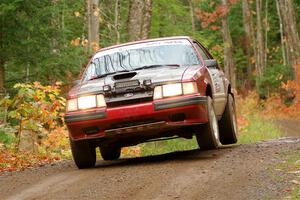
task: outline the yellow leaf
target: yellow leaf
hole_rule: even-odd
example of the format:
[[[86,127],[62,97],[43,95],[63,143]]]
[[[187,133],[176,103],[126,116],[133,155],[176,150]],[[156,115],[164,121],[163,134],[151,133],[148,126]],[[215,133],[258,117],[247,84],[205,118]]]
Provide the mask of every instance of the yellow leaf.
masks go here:
[[[74,15],[77,17],[81,16],[80,15],[80,12],[76,11],[75,13],[74,11]]]
[[[89,40],[85,39],[84,40],[83,39],[81,43],[82,45],[82,46],[86,47],[88,45],[88,41]]]
[[[95,16],[99,16],[99,11],[94,11],[93,14]]]
[[[75,46],[79,46],[80,44],[80,38],[77,38],[71,41],[71,45]]]

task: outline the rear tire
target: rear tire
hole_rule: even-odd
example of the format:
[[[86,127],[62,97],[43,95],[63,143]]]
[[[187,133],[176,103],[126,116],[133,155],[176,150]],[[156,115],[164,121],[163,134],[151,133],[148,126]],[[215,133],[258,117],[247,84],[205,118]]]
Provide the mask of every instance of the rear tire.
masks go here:
[[[220,144],[219,138],[218,123],[215,113],[211,97],[208,96],[207,99],[207,111],[208,123],[207,123],[203,125],[199,126],[199,130],[197,130],[196,137],[198,144],[201,150],[204,150],[217,149]]]
[[[121,154],[121,148],[117,147],[100,147],[100,152],[103,159],[104,160],[115,160],[119,158]]]
[[[79,169],[90,168],[95,166],[96,159],[96,155],[95,148],[90,146],[90,144],[86,141],[72,141],[70,138],[70,144],[73,157],[74,161],[76,165]]]
[[[235,102],[233,96],[230,94],[228,94],[228,96],[226,106],[224,112],[220,121],[219,124],[220,139],[221,143],[225,145],[229,144],[233,144],[237,142],[237,127],[236,114]]]

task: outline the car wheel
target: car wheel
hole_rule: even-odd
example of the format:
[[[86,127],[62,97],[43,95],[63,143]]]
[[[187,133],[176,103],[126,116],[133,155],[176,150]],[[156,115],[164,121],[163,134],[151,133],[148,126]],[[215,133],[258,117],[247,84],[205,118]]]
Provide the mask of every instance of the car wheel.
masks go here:
[[[80,169],[86,168],[90,168],[95,166],[96,159],[96,155],[95,148],[90,146],[90,144],[86,141],[72,141],[70,138],[70,144],[73,157],[74,160],[77,167]]]
[[[221,119],[219,123],[220,141],[221,143],[225,145],[228,144],[233,144],[237,142],[237,126],[236,115],[235,102],[233,96],[230,94],[229,94],[227,99],[227,103],[223,114]]]
[[[115,160],[119,158],[121,153],[121,148],[117,147],[100,147],[100,152],[103,159],[104,160]]]
[[[208,96],[207,99],[207,111],[208,123],[205,124],[200,126],[199,129],[198,131],[197,129],[196,137],[198,144],[201,150],[204,150],[217,149],[220,144],[219,138],[219,134],[218,123],[216,115],[214,109],[211,97]]]

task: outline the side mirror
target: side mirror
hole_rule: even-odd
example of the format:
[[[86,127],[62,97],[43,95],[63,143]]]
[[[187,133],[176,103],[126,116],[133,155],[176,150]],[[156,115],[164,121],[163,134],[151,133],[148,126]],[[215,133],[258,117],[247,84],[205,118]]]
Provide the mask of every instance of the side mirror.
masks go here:
[[[203,61],[205,62],[205,66],[208,67],[214,67],[218,68],[218,64],[216,60],[212,59],[207,60]]]
[[[79,84],[80,84],[81,80],[76,80],[72,82],[72,85],[75,86]]]

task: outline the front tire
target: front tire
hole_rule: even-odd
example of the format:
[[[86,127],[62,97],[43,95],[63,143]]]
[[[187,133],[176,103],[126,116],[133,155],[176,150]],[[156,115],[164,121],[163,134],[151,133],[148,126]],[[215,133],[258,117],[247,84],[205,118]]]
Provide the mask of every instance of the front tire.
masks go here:
[[[226,106],[224,112],[220,121],[219,124],[220,139],[221,143],[225,145],[229,144],[233,144],[237,142],[237,127],[236,114],[235,102],[233,96],[230,94],[228,94],[228,96]]]
[[[119,158],[121,154],[121,148],[117,147],[100,147],[100,152],[103,159],[104,160],[115,160]]]
[[[96,155],[95,148],[90,146],[90,144],[86,141],[72,141],[70,138],[70,144],[73,157],[74,161],[76,165],[79,169],[90,168],[95,166],[96,159]]]
[[[208,121],[206,124],[199,126],[199,130],[197,130],[196,137],[198,144],[201,150],[204,150],[217,149],[220,144],[219,138],[219,134],[218,123],[216,115],[214,110],[213,103],[211,97],[208,96],[207,99],[207,113]]]

